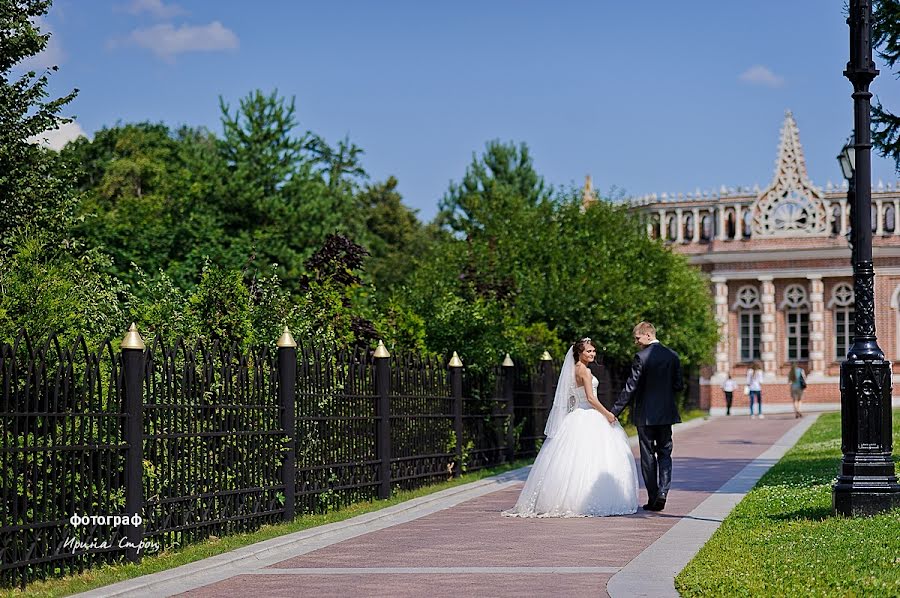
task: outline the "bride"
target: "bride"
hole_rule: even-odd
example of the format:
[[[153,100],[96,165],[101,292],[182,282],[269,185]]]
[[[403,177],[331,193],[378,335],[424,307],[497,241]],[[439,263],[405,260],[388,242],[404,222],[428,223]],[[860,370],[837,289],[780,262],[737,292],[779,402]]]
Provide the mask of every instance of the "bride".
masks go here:
[[[598,381],[586,366],[595,359],[596,350],[589,338],[583,338],[572,346],[567,352],[559,378],[554,400],[545,429],[546,439],[538,454],[514,509],[502,513],[507,516],[526,517],[558,517],[603,516],[636,513],[638,504],[637,468],[624,431],[613,414],[595,398]]]

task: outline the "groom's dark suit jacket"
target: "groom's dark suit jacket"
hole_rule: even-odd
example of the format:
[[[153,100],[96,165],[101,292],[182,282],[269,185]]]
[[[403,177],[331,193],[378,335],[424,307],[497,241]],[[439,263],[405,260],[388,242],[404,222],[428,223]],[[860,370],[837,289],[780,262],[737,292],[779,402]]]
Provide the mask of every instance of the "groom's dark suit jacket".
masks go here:
[[[618,416],[630,401],[634,400],[633,421],[636,426],[670,425],[681,421],[675,398],[676,393],[682,390],[684,386],[680,362],[677,353],[657,342],[651,344],[636,354],[632,364],[630,376],[611,411]]]

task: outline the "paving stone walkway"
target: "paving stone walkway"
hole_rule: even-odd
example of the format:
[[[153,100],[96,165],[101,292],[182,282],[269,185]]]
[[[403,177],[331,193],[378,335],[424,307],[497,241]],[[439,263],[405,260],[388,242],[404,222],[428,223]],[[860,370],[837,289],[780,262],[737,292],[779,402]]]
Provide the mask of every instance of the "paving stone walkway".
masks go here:
[[[522,519],[501,517],[501,511],[514,505],[527,471],[520,471],[444,492],[380,512],[266,542],[179,568],[102,588],[85,596],[144,595],[204,597],[235,596],[419,596],[438,597],[555,595],[559,596],[676,595],[672,579],[743,495],[812,422],[812,416],[799,420],[787,415],[775,415],[760,421],[745,417],[719,417],[675,431],[673,482],[665,512],[602,518]]]

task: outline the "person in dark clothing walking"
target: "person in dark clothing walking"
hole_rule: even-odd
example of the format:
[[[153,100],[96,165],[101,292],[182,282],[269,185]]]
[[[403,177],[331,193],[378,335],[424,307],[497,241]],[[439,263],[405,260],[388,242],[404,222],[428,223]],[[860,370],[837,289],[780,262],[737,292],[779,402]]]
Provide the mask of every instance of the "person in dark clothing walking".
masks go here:
[[[684,388],[680,359],[677,353],[661,344],[656,338],[656,328],[649,322],[644,321],[635,326],[633,332],[634,340],[641,348],[633,360],[630,375],[611,412],[617,416],[633,401],[633,419],[638,431],[642,474],[648,494],[648,503],[642,506],[645,510],[660,511],[664,509],[671,482],[672,468],[672,425],[681,421],[676,402],[676,394]]]

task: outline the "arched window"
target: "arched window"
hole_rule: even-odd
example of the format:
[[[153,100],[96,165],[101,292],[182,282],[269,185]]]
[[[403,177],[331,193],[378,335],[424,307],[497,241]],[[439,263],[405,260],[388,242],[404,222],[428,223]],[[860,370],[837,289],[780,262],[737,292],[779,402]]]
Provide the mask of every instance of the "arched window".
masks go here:
[[[839,361],[844,360],[851,345],[855,329],[855,304],[854,291],[849,283],[839,283],[832,289],[832,296],[828,306],[832,310],[834,326],[834,360]]]
[[[713,220],[711,216],[707,214],[701,218],[701,229],[700,238],[702,242],[708,242],[712,239],[713,233],[713,225],[712,227]]]
[[[891,233],[895,233],[895,211],[893,205],[889,205],[885,208],[884,215],[884,232]]]
[[[656,239],[660,238],[660,220],[658,214],[652,214],[650,217],[650,236],[652,239]]]
[[[691,242],[693,238],[694,226],[694,220],[692,214],[688,214],[684,216],[683,223],[683,238],[684,242]]]
[[[667,220],[667,240],[672,241],[676,240],[677,234],[677,222],[675,216],[669,216]]]
[[[809,357],[809,304],[806,290],[802,285],[796,284],[786,286],[784,293],[784,299],[779,307],[785,312],[787,346],[786,350],[788,361],[806,361]]]
[[[737,290],[737,297],[732,309],[738,313],[739,335],[739,353],[741,362],[751,362],[761,358],[761,328],[760,297],[758,289],[753,286],[744,286]]]
[[[750,238],[751,234],[752,222],[752,214],[749,209],[744,212],[742,219],[743,223],[742,232],[743,238]]]
[[[841,228],[841,209],[840,204],[833,204],[831,212],[831,233],[834,235],[839,235]]]
[[[726,216],[725,235],[727,239],[734,239],[736,234],[735,219],[735,214],[733,210],[728,210]]]

